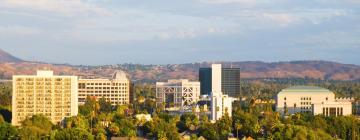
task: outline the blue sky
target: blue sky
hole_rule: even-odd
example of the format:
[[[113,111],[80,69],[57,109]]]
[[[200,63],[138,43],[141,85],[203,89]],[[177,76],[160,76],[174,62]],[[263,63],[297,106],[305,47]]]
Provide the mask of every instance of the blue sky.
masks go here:
[[[0,0],[0,48],[16,56],[26,60],[41,61],[53,63],[85,64],[92,65],[126,63],[159,64],[211,61],[267,61],[265,62],[300,60],[324,60],[355,64],[360,64],[360,0],[218,0],[85,0],[33,0]]]

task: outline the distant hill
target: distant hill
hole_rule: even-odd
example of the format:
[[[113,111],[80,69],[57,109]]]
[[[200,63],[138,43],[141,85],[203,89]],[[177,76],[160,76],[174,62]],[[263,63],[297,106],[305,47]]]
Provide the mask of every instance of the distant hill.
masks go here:
[[[110,77],[114,71],[120,69],[126,71],[133,81],[146,82],[164,81],[173,78],[184,78],[194,80],[198,80],[198,71],[200,67],[208,67],[212,64],[208,62],[198,63],[179,64],[157,65],[125,64],[96,66],[90,66],[59,64],[53,64],[23,61],[1,50],[0,51],[0,78],[5,79],[10,79],[13,74],[35,74],[38,69],[49,69],[54,70],[56,74],[76,75],[81,77],[88,78]],[[323,61],[301,61],[279,62],[268,63],[257,61],[248,61],[244,62],[217,62],[223,64],[223,67],[237,67],[241,68],[241,77],[246,79],[257,78],[309,78],[325,80],[360,80],[360,65],[343,64],[335,62]]]
[[[14,74],[35,74],[37,69],[49,69],[54,70],[56,74],[60,74],[75,75],[86,78],[111,77],[112,73],[116,70],[120,69],[126,71],[133,81],[146,82],[164,81],[173,78],[185,78],[193,80],[197,80],[198,74],[198,69],[201,67],[209,67],[210,63],[205,62],[203,63],[181,64],[157,65],[124,64],[97,66],[81,66],[65,65],[41,63],[29,62],[20,62],[16,63],[0,63],[0,77],[8,79]],[[283,62],[269,63],[254,61],[247,62],[222,62],[224,67],[241,67],[241,77],[250,79],[253,78],[310,78],[326,80],[360,80],[360,66],[326,61],[299,61]]]
[[[6,52],[0,49],[0,63],[16,62],[22,62],[22,60],[13,56]]]

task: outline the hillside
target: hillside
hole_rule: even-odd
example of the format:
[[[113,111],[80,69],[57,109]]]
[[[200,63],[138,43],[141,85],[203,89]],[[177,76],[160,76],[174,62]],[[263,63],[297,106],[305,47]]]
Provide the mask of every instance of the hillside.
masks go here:
[[[114,71],[119,69],[127,71],[132,80],[142,82],[147,82],[162,81],[173,78],[184,78],[193,80],[197,80],[198,74],[198,69],[201,67],[208,67],[212,64],[207,62],[199,63],[178,64],[158,65],[123,64],[98,66],[78,66],[59,64],[50,64],[44,63],[23,61],[15,57],[0,49],[0,79],[11,79],[12,75],[17,74],[35,74],[37,69],[51,69],[57,74],[77,75],[77,76],[89,78],[110,77]],[[268,63],[257,61],[248,61],[246,62],[221,62],[224,67],[237,67],[241,68],[241,78],[310,78],[326,80],[360,80],[360,66],[326,61],[300,61],[280,62]]]
[[[132,80],[141,82],[142,81],[150,82],[161,81],[172,78],[185,78],[195,80],[197,80],[198,70],[201,67],[206,67],[210,66],[210,63],[177,64],[165,65],[151,65],[129,64],[110,65],[100,66],[80,66],[64,65],[28,62],[20,62],[16,63],[0,63],[0,78],[10,79],[13,74],[35,74],[37,69],[49,69],[54,70],[56,74],[65,74],[76,75],[87,78],[110,77],[115,70],[120,69],[124,70],[129,73]],[[285,62],[267,63],[254,61],[252,62],[223,62],[222,64],[227,67],[241,67],[241,74],[242,78],[312,78],[326,80],[356,80],[360,79],[360,66],[324,61],[299,61]]]
[[[17,62],[22,62],[22,60],[13,56],[6,52],[0,49],[0,63],[4,63]]]

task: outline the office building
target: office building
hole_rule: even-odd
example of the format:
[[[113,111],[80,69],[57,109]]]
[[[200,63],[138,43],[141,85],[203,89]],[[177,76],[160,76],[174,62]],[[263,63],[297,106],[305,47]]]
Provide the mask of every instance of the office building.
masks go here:
[[[310,113],[314,115],[322,114],[326,116],[331,116],[350,115],[352,112],[352,106],[351,102],[347,101],[336,100],[334,93],[326,89],[318,87],[310,86],[294,86],[282,90],[277,96],[276,103],[276,111],[283,115],[289,114],[302,113]]]
[[[77,80],[77,76],[61,76],[53,75],[53,71],[37,71],[37,75],[13,75],[13,85],[12,108],[12,124],[16,126],[21,125],[21,121],[36,114],[42,114],[47,117],[55,124],[60,122],[66,117],[76,116],[78,112],[78,101]]]
[[[110,102],[113,105],[125,105],[130,103],[131,98],[130,81],[127,76],[125,72],[121,71],[116,71],[111,79],[79,79],[79,92],[79,104],[83,104],[85,103],[88,96],[92,98],[98,99],[103,98]]]
[[[227,95],[223,94],[222,89],[222,78],[223,80],[221,64],[212,64],[211,73],[211,98],[211,119],[214,123],[217,120],[221,119],[226,113],[231,117],[232,115],[232,104],[235,100],[235,98],[230,97]]]
[[[221,71],[221,82],[222,80],[221,86],[221,90],[223,94],[227,94],[228,95],[231,97],[236,97],[236,98],[240,96],[240,68],[222,68]],[[213,69],[211,68],[200,68],[199,73],[199,80],[201,83],[201,94],[204,95],[210,95],[210,94],[212,90],[212,77]]]
[[[158,106],[164,103],[165,103],[166,107],[167,108],[180,109],[184,107],[188,107],[192,105],[196,104],[200,97],[200,82],[191,82],[186,79],[182,79],[176,80],[178,79],[171,79],[173,80],[169,80],[166,82],[157,82],[156,85],[156,101]]]

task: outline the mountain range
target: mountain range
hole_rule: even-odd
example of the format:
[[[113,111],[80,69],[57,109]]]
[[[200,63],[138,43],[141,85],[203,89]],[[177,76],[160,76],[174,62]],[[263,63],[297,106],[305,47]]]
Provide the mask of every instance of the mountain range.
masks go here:
[[[0,63],[15,62],[22,62],[22,60],[18,58],[13,56],[6,52],[0,49]]]
[[[73,65],[63,64],[53,64],[37,62],[24,61],[11,55],[4,51],[0,50],[0,78],[5,79],[10,79],[13,74],[35,74],[37,69],[51,69],[57,74],[77,75],[84,78],[97,78],[101,77],[106,78],[110,77],[114,71],[120,69],[126,71],[133,81],[143,81],[147,82],[162,81],[173,78],[184,78],[193,80],[197,80],[198,74],[198,69],[201,67],[208,67],[212,64],[208,62],[197,63],[179,64],[157,65],[127,64],[108,65],[96,66]],[[246,61],[244,62],[217,62],[223,64],[223,67],[239,67],[241,70],[241,77],[246,79],[257,78],[310,78],[326,80],[360,80],[360,66],[356,65],[325,61],[301,61],[275,62],[269,63],[258,61]]]

